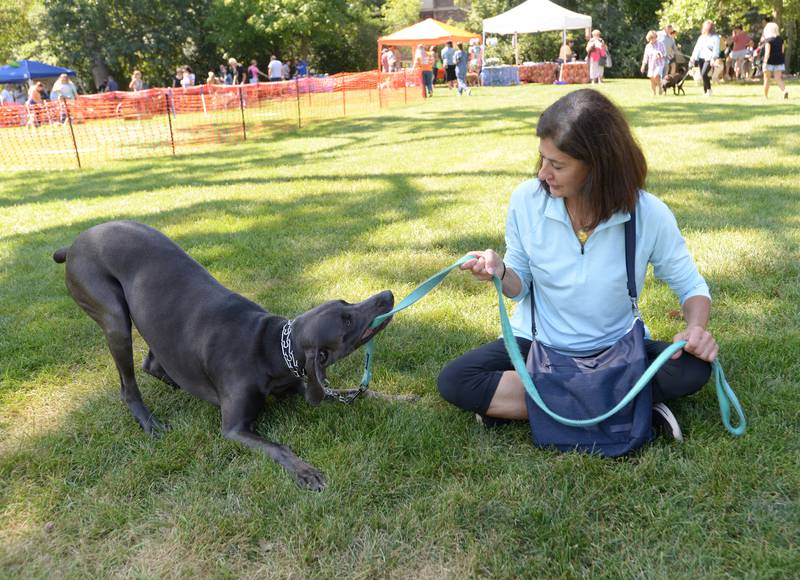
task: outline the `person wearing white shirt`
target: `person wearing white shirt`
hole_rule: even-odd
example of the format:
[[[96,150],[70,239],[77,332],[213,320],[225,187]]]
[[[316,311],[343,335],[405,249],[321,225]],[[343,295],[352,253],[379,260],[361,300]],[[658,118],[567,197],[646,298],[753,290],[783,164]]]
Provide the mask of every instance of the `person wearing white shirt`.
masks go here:
[[[0,106],[8,104],[14,104],[15,100],[12,92],[10,89],[10,85],[4,85],[2,92],[0,92]]]
[[[272,55],[268,66],[268,70],[269,82],[277,82],[283,80],[283,65],[281,61],[274,55]]]
[[[719,56],[720,50],[720,38],[715,32],[715,24],[710,20],[706,20],[703,24],[701,34],[697,40],[690,59],[689,67],[692,68],[695,63],[699,66],[701,74],[703,80],[704,92],[707,97],[712,95],[710,74],[713,68],[714,62]]]

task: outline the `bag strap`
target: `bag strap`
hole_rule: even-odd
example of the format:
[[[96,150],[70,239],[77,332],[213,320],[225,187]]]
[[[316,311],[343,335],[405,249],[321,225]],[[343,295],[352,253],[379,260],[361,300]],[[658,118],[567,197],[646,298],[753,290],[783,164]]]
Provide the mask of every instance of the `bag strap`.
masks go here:
[[[635,270],[636,238],[636,212],[634,208],[630,213],[630,219],[624,223],[625,255],[627,284],[628,293],[631,301],[634,314],[636,318],[641,318],[638,306],[638,297],[636,285]],[[532,281],[530,286],[532,338],[536,336],[535,312],[534,286]]]

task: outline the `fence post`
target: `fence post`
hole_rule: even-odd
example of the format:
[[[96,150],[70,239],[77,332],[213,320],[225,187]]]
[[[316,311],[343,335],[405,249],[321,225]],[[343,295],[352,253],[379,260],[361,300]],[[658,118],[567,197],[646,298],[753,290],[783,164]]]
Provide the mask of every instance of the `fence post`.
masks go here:
[[[403,74],[403,78],[404,98],[404,103],[407,104],[407,86],[406,73],[406,69],[402,67]]]
[[[68,106],[66,98],[62,95],[60,98],[63,106],[64,106],[70,130],[71,135],[77,163],[79,169],[82,169],[81,163],[78,150],[72,122],[71,117],[71,113]]]
[[[301,119],[300,95],[300,87],[298,78],[295,75],[296,102],[297,106],[297,113],[298,129],[302,128]]]
[[[241,86],[240,85],[238,89],[240,105],[241,118],[242,122],[243,140],[245,141],[247,140],[246,131],[246,127],[244,111],[243,98],[243,91]]]
[[[343,112],[343,116],[346,116],[346,85],[345,78],[343,75],[342,80],[342,98]]]
[[[172,152],[172,155],[175,156],[175,146],[174,139],[173,128],[171,120],[171,99],[170,99],[172,91],[169,89],[164,93],[165,97],[165,113],[168,120],[168,124],[170,136],[170,140]]]
[[[383,108],[382,90],[381,85],[381,77],[383,73],[382,73],[380,69],[378,71],[377,79],[378,77],[377,86],[378,98],[379,104],[379,108]]]

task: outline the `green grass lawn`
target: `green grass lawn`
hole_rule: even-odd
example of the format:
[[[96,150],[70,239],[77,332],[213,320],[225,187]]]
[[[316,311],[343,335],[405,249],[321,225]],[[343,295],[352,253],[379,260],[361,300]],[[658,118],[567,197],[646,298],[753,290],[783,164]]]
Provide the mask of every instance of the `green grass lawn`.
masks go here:
[[[304,492],[271,460],[221,437],[218,409],[139,373],[144,401],[173,429],[160,439],[146,438],[119,398],[118,377],[99,329],[69,297],[52,252],[95,223],[120,218],[144,221],[171,236],[225,285],[287,317],[331,298],[356,301],[388,287],[401,299],[423,280],[471,249],[502,248],[506,205],[513,187],[534,174],[537,115],[572,86],[483,88],[461,100],[443,89],[429,102],[376,115],[327,121],[187,154],[109,164],[92,170],[4,175],[0,193],[0,577],[169,576],[327,577],[580,577],[789,577],[800,571],[800,406],[797,401],[800,345],[800,107],[796,101],[764,100],[757,85],[719,86],[710,100],[690,86],[686,97],[649,98],[646,80],[610,81],[600,88],[623,106],[651,164],[647,187],[671,206],[714,297],[712,329],[721,345],[721,360],[749,418],[749,431],[737,440],[724,431],[711,384],[697,396],[673,405],[688,435],[683,445],[659,440],[631,458],[616,461],[533,449],[524,423],[488,432],[438,397],[434,380],[446,361],[500,334],[494,290],[455,273],[426,299],[399,315],[378,339],[373,389],[421,395],[416,404],[361,400],[351,407],[330,403],[312,409],[299,399],[271,400],[257,431],[287,445],[326,474],[329,487],[321,493]],[[649,278],[641,309],[655,336],[666,340],[681,328],[677,300],[665,286]],[[361,356],[358,352],[330,372],[335,387],[354,387],[360,376]],[[134,348],[138,365],[147,348],[138,336]]]

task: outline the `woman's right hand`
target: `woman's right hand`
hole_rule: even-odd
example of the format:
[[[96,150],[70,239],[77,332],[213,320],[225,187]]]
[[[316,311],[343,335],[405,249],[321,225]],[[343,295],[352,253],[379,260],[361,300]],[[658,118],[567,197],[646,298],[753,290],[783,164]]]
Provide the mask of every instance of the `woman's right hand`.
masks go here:
[[[505,265],[502,258],[492,249],[488,249],[483,251],[472,251],[467,253],[475,258],[468,260],[459,267],[463,270],[471,270],[474,277],[480,280],[485,281],[491,280],[494,274],[502,277],[505,273]]]

